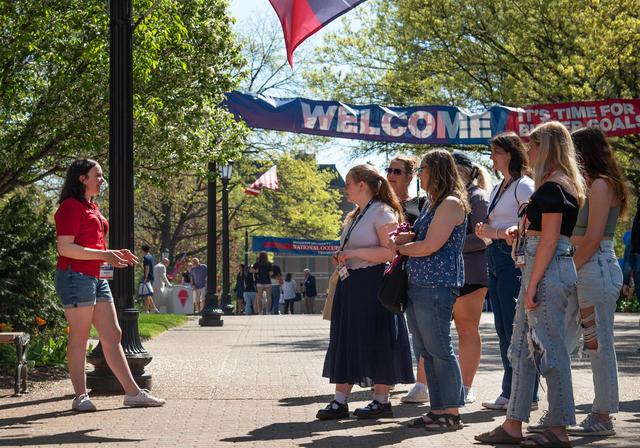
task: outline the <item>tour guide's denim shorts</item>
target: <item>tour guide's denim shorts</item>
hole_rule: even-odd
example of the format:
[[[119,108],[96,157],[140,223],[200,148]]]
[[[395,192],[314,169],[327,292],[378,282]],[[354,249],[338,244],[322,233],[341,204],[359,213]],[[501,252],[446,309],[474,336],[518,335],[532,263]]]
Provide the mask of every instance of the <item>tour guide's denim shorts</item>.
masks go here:
[[[56,269],[55,284],[56,290],[60,298],[64,308],[71,308],[88,306],[92,306],[99,302],[113,302],[113,298],[107,281],[86,274],[75,272],[70,269],[64,270]]]

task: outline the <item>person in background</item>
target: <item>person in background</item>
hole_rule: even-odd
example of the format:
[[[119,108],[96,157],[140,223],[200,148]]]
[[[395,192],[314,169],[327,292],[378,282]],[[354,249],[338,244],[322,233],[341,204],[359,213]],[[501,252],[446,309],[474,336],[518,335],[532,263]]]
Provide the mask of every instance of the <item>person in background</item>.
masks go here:
[[[459,359],[462,375],[465,398],[465,403],[473,403],[476,399],[472,389],[472,384],[480,362],[482,343],[479,328],[482,311],[487,292],[488,277],[486,248],[490,240],[478,237],[475,233],[475,226],[486,219],[488,207],[487,197],[489,185],[489,176],[484,168],[476,164],[466,155],[460,152],[454,152],[453,155],[458,173],[466,188],[470,210],[467,221],[467,230],[463,250],[465,281],[453,308],[453,317],[459,339],[458,343]]]
[[[259,309],[257,304],[258,298],[257,300],[256,286],[257,280],[256,275],[256,271],[253,265],[250,265],[244,277],[243,294],[245,306],[245,315],[260,314],[258,311]]]
[[[513,248],[515,261],[522,267],[522,284],[516,310],[511,346],[511,361],[513,368],[512,388],[505,421],[492,431],[474,436],[477,441],[487,444],[519,444],[523,448],[546,447],[571,447],[566,426],[575,425],[575,406],[573,394],[570,357],[566,345],[565,321],[569,299],[577,280],[576,268],[571,253],[571,234],[576,223],[579,209],[585,203],[585,184],[579,167],[570,133],[560,122],[550,121],[536,127],[530,134],[529,157],[534,167],[535,190],[526,208],[525,215],[517,228],[507,229],[507,234],[515,240]],[[532,396],[536,380],[536,371],[545,378],[547,387],[548,413],[546,420],[547,429],[523,438],[521,425],[529,420]]]
[[[182,284],[186,286],[187,285],[191,286],[191,278],[190,271],[193,266],[191,262],[188,262],[186,266],[186,270],[182,272],[181,276],[182,278]]]
[[[534,190],[534,184],[525,147],[518,135],[512,132],[508,132],[495,136],[490,142],[491,158],[494,170],[502,175],[502,181],[494,187],[489,198],[488,212],[484,221],[476,225],[476,235],[480,238],[493,240],[487,249],[488,267],[488,292],[494,318],[494,325],[499,340],[500,354],[504,371],[501,383],[501,392],[497,398],[482,402],[482,406],[489,409],[506,410],[511,395],[512,369],[508,354],[513,330],[513,324],[518,296],[521,286],[521,271],[515,264],[511,254],[511,248],[507,241],[506,230],[518,224],[518,210],[528,202]],[[536,379],[532,399],[532,410],[538,407],[538,383]]]
[[[264,309],[265,314],[270,313],[271,303],[271,276],[273,273],[273,264],[268,259],[267,252],[260,252],[257,260],[253,267],[256,271],[257,281],[257,308],[256,310],[257,314],[261,314]],[[266,305],[263,309],[263,294],[266,294]]]
[[[167,277],[167,273],[166,269],[170,262],[168,258],[163,258],[160,263],[156,264],[154,267],[154,281],[153,285],[154,295],[154,313],[159,313],[156,303],[162,303],[164,296],[164,288],[172,286]]]
[[[189,272],[193,290],[194,304],[194,313],[199,314],[203,311],[206,294],[207,278],[208,269],[206,264],[201,264],[198,258],[192,258],[192,267]]]
[[[283,278],[281,270],[278,265],[272,264],[271,285],[271,303],[270,314],[279,315],[280,310],[281,286],[283,282]]]
[[[238,272],[236,276],[236,281],[234,289],[236,296],[236,314],[243,314],[245,306],[244,299],[244,278],[246,274],[245,271],[245,264],[239,264],[239,268]]]
[[[67,352],[68,369],[75,395],[70,408],[77,412],[92,412],[97,410],[87,393],[85,372],[87,345],[91,326],[95,325],[106,362],[124,390],[124,405],[135,407],[162,406],[165,400],[151,396],[148,391],[139,388],[133,377],[121,345],[121,331],[108,281],[112,276],[114,268],[127,268],[138,263],[138,258],[127,249],[107,250],[108,222],[100,212],[94,198],[99,194],[104,181],[101,167],[96,161],[89,159],[81,159],[73,161],[67,171],[60,195],[59,206],[54,216],[56,229],[58,257],[55,276],[55,287],[62,304],[69,329]]]
[[[284,281],[282,287],[284,299],[283,313],[286,314],[294,314],[294,305],[297,292],[297,287],[295,281],[292,280],[292,273],[287,273]]]
[[[304,278],[302,283],[302,287],[304,299],[305,309],[305,314],[314,314],[315,299],[317,295],[316,282],[315,276],[313,276],[308,268],[304,268]]]
[[[636,299],[640,301],[640,199],[639,197],[636,209],[636,213],[633,220],[631,232],[629,255],[629,269],[628,274],[624,276],[623,293],[626,297],[630,297],[630,284],[632,278],[635,289]]]
[[[154,271],[155,259],[150,253],[150,246],[144,243],[141,247],[143,254],[143,276],[141,280],[141,286],[139,291],[139,295],[143,300],[144,308],[146,313],[157,312],[157,308],[153,299],[154,292],[152,287],[154,282]]]

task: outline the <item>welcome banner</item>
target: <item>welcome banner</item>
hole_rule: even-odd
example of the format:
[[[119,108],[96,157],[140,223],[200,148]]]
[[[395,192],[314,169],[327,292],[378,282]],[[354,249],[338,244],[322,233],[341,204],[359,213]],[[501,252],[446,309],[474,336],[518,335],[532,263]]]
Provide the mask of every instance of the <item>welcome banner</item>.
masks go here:
[[[266,236],[254,236],[252,239],[252,252],[258,252],[262,251],[298,255],[324,256],[329,255],[339,250],[340,245],[340,241],[336,240],[327,240],[323,241],[311,240],[300,240],[288,238],[282,238]]]
[[[249,127],[344,138],[401,143],[447,145],[485,144],[494,136],[505,131],[513,131],[524,137],[539,123],[551,120],[563,122],[570,130],[585,126],[598,125],[609,137],[640,133],[640,100],[613,99],[609,100],[536,105],[524,108],[515,108],[497,105],[481,112],[472,113],[462,108],[447,106],[429,106],[389,107],[377,105],[356,106],[334,101],[319,101],[302,98],[277,98],[235,91],[227,94],[226,106],[237,118],[245,121]]]

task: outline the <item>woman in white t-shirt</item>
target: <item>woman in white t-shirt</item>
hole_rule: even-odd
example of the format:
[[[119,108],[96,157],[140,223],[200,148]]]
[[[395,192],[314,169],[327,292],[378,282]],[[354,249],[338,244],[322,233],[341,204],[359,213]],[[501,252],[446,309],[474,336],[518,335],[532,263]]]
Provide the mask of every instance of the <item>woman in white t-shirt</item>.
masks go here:
[[[495,327],[499,340],[500,351],[504,370],[501,393],[496,399],[482,402],[483,406],[490,409],[506,409],[510,398],[512,370],[508,357],[508,351],[512,333],[517,299],[520,288],[521,270],[516,267],[511,255],[511,247],[506,241],[506,229],[517,224],[519,211],[522,205],[527,203],[534,190],[534,182],[529,176],[531,172],[525,147],[516,133],[510,132],[498,135],[491,140],[491,158],[494,169],[503,176],[502,181],[494,187],[490,195],[488,213],[486,222],[477,224],[475,229],[478,237],[493,240],[487,249],[489,276],[488,280],[489,296],[494,317]],[[537,381],[531,402],[537,404],[538,381]]]

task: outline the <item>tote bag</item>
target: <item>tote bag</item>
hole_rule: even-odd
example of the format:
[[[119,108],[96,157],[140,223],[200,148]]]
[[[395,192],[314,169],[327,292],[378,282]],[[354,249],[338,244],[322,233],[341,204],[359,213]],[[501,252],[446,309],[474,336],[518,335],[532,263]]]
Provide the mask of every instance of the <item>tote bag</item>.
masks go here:
[[[337,284],[339,277],[338,271],[336,269],[329,278],[328,283],[327,295],[323,310],[323,319],[331,321],[331,316],[333,301]]]

